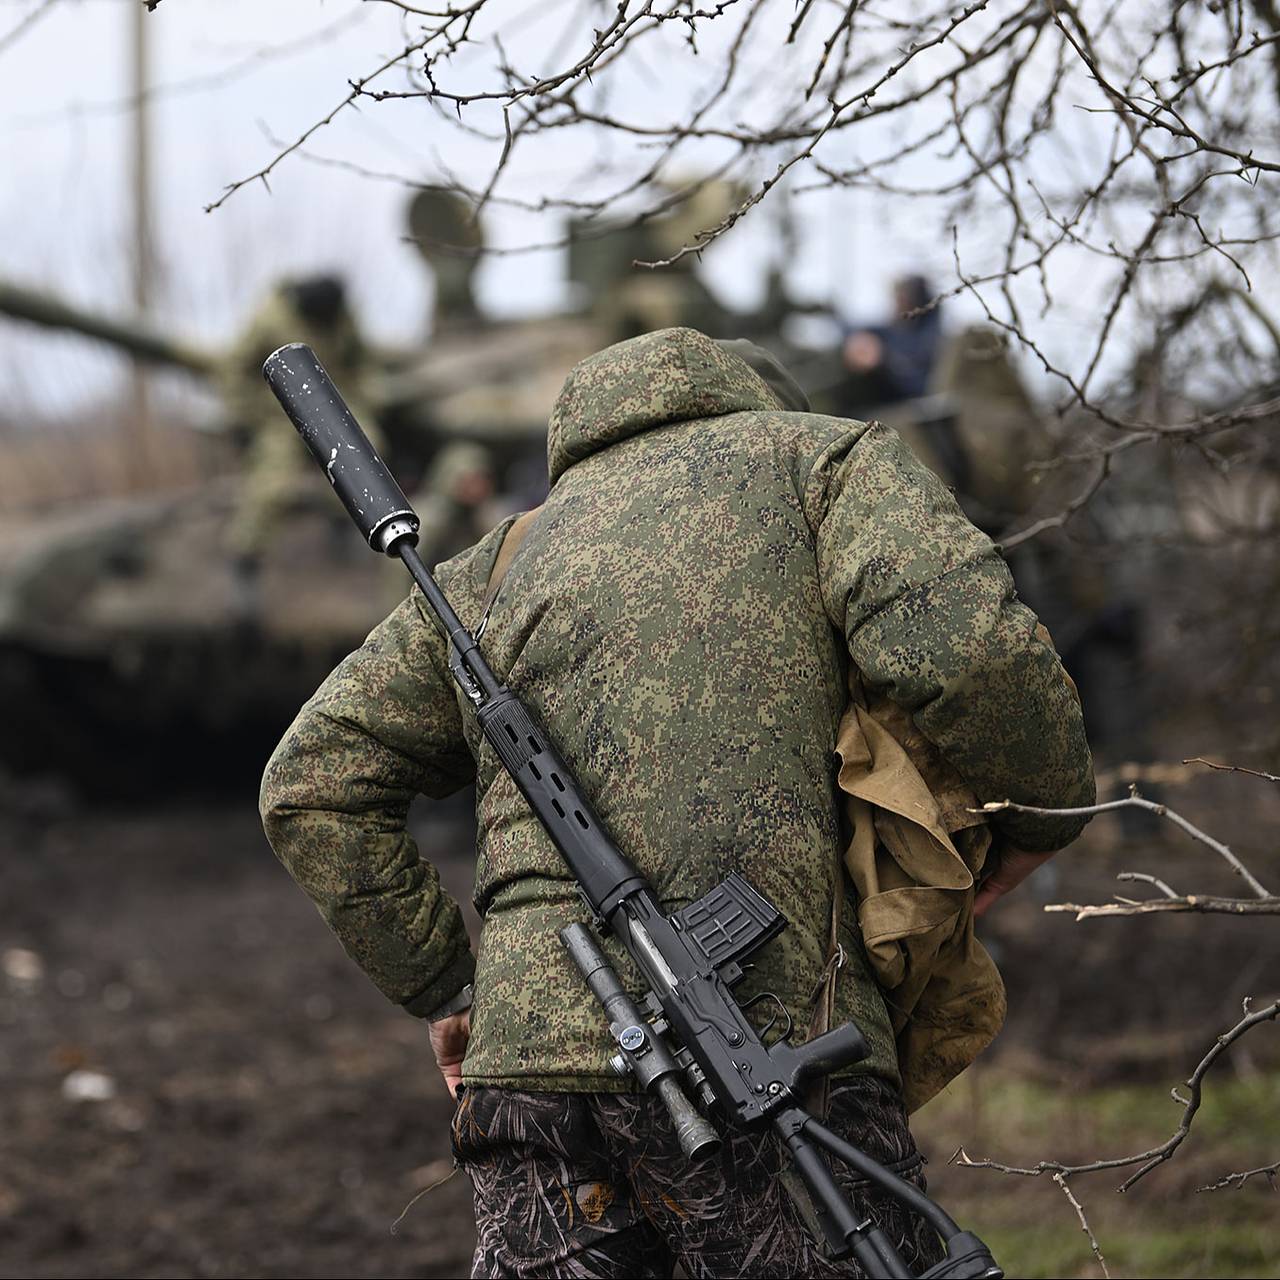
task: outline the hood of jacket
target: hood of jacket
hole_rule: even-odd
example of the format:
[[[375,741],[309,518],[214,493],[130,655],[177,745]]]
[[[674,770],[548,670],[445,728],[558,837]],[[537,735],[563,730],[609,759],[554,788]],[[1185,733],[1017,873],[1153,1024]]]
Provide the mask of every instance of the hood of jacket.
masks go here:
[[[551,485],[575,462],[633,435],[674,422],[715,417],[740,411],[779,410],[784,406],[764,380],[746,362],[698,330],[681,327],[656,331],[612,345],[576,365],[569,375],[551,413],[548,434],[548,466]]]

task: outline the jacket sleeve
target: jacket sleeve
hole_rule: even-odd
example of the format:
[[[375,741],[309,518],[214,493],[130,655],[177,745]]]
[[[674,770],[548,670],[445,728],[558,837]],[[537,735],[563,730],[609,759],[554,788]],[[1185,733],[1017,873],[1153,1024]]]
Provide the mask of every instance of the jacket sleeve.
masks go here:
[[[866,681],[903,707],[984,802],[1004,800],[1041,807],[1082,807],[1095,801],[1092,765],[1077,695],[1035,615],[1017,599],[1011,574],[993,543],[968,521],[943,483],[913,456],[897,434],[879,424],[859,425],[828,444],[816,458],[803,493],[808,517],[815,530],[820,584],[826,611],[847,640],[849,655]],[[1087,819],[1045,817],[1007,812],[992,819],[1012,843],[1036,852],[1058,849],[1077,837]]]
[[[474,764],[464,740],[460,712],[447,671],[444,641],[410,597],[370,634],[364,645],[341,663],[301,711],[270,759],[263,778],[260,805],[264,827],[274,852],[313,901],[346,950],[388,998],[420,1016],[431,1013],[470,982],[475,964],[458,906],[442,889],[435,869],[422,859],[405,825],[410,801],[417,792],[438,798],[456,791],[474,778]]]

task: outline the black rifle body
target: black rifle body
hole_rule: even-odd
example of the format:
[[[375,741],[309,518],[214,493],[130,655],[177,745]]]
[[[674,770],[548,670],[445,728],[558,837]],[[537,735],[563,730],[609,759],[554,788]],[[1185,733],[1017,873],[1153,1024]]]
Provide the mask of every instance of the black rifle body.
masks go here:
[[[798,1047],[782,1040],[766,1045],[732,993],[745,959],[786,925],[778,911],[736,873],[678,913],[668,914],[645,878],[618,848],[544,729],[516,694],[499,681],[428,571],[416,549],[417,518],[310,349],[297,343],[275,352],[264,365],[264,375],[371,547],[401,558],[421,589],[450,644],[450,666],[485,736],[573,873],[596,926],[619,939],[643,976],[648,993],[642,1010],[631,1001],[583,925],[570,925],[560,938],[607,1011],[620,1049],[613,1065],[661,1097],[671,1111],[683,1148],[694,1159],[719,1146],[714,1132],[687,1098],[686,1090],[730,1125],[745,1129],[771,1127],[783,1141],[813,1198],[821,1228],[835,1257],[854,1255],[868,1275],[895,1279],[912,1275],[882,1231],[857,1216],[819,1151],[821,1147],[924,1217],[947,1245],[947,1258],[924,1274],[930,1277],[998,1277],[1002,1274],[979,1239],[961,1229],[928,1197],[822,1126],[802,1105],[798,1095],[804,1084],[864,1058],[869,1048],[855,1025],[840,1026]]]

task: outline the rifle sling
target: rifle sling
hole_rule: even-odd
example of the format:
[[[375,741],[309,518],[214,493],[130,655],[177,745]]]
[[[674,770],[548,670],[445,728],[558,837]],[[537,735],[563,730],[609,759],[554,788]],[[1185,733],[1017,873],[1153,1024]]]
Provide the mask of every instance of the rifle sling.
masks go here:
[[[482,616],[486,617],[497,595],[502,583],[536,519],[543,509],[541,505],[521,515],[513,522],[504,538],[492,567],[483,599]]]

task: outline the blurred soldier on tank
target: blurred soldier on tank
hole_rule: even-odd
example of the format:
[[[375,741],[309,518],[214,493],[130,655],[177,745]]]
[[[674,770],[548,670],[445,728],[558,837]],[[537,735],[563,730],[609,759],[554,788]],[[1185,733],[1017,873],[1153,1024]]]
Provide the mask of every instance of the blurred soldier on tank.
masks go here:
[[[217,373],[217,381],[232,427],[246,437],[246,464],[240,504],[229,530],[230,545],[245,575],[251,577],[275,527],[297,502],[307,502],[314,492],[309,457],[263,381],[260,367],[267,356],[286,342],[306,342],[337,376],[356,416],[368,425],[373,418],[358,394],[371,360],[348,303],[344,281],[336,275],[317,275],[278,283],[260,304]]]
[[[457,192],[426,186],[414,196],[407,209],[408,238],[430,268],[433,282],[433,307],[428,322],[434,337],[445,331],[478,329],[484,322],[474,292],[474,279],[484,241],[483,230],[475,215],[474,206]]]
[[[843,349],[844,362],[851,375],[851,384],[847,394],[862,403],[885,404],[926,394],[941,342],[942,332],[940,310],[936,307],[924,310],[933,299],[933,291],[923,276],[914,274],[901,277],[894,282],[892,319],[886,324],[859,328],[848,334]]]
[[[697,255],[678,256],[705,228],[719,224],[748,193],[737,185],[720,179],[695,183],[666,184],[673,196],[682,186],[693,186],[692,193],[669,211],[639,224],[619,223],[603,236],[595,219],[580,219],[571,224],[569,259],[571,279],[586,288],[592,299],[592,313],[612,340],[620,340],[669,327],[690,326],[712,335],[724,331],[726,312],[697,273]],[[657,269],[636,264],[674,260]]]
[[[893,318],[886,324],[856,328],[847,335],[840,355],[846,375],[834,398],[836,411],[855,417],[875,417],[898,430],[916,455],[954,490],[968,516],[985,532],[996,537],[1027,512],[1036,499],[1039,478],[1030,466],[1045,456],[1047,441],[1042,423],[1002,336],[987,325],[973,324],[948,332],[930,283],[920,274],[909,274],[894,281]]]
[[[419,545],[425,561],[431,565],[450,558],[478,540],[507,512],[498,509],[493,459],[487,449],[473,441],[458,441],[445,446],[435,458],[414,504],[420,518]]]

